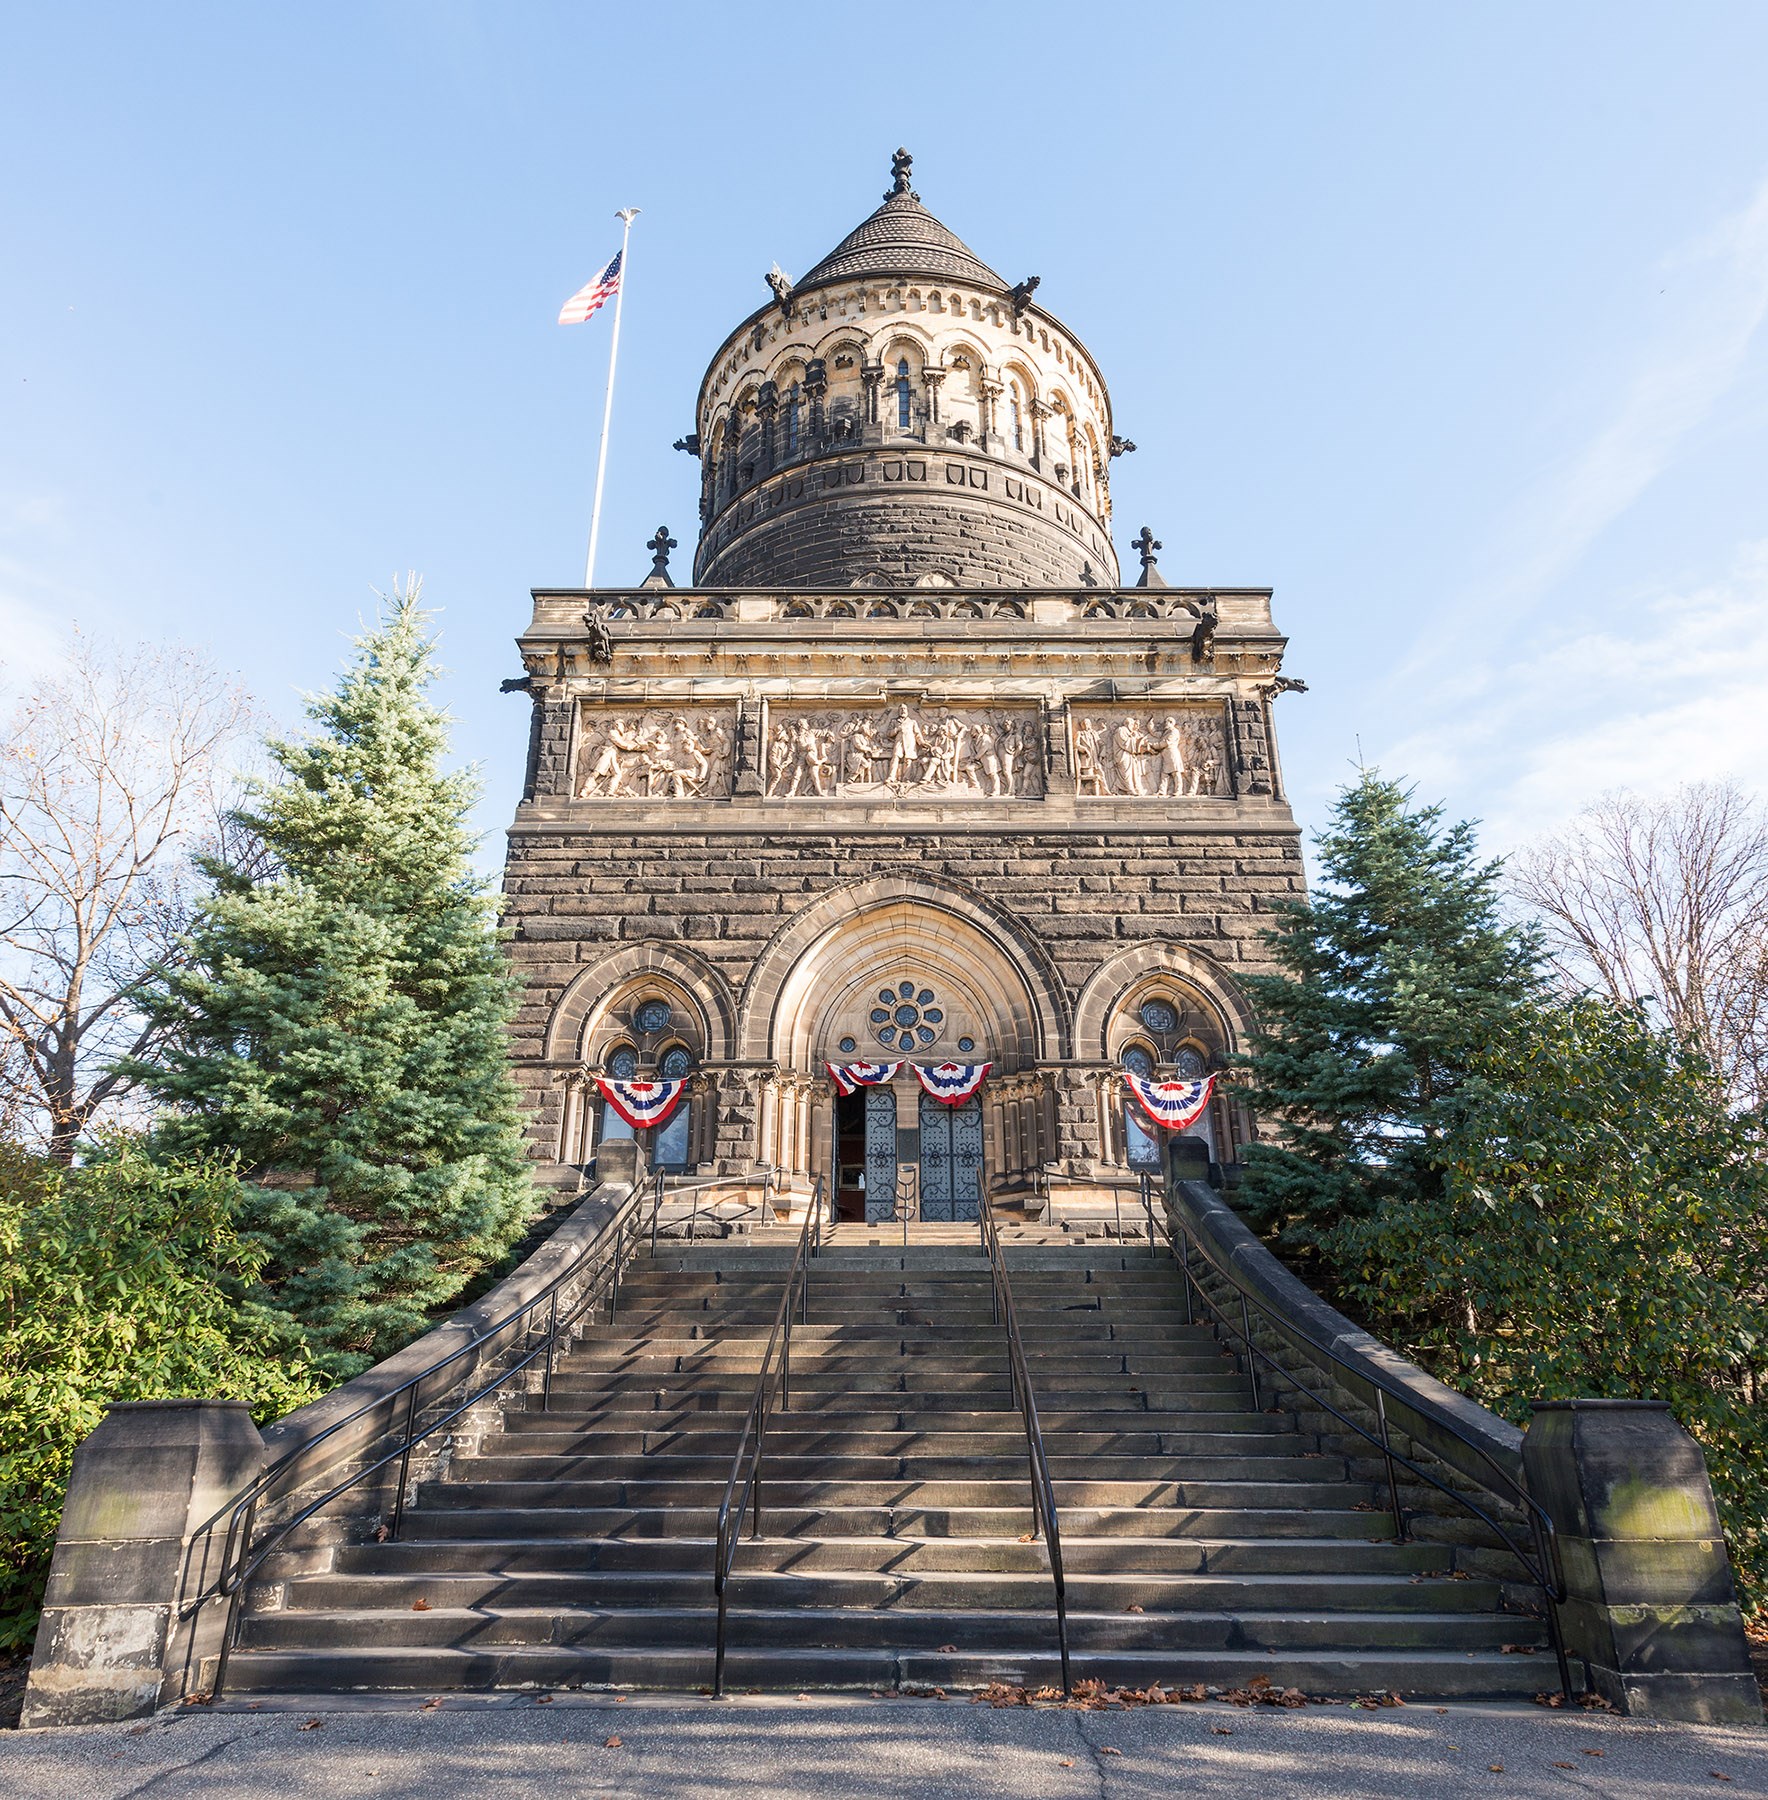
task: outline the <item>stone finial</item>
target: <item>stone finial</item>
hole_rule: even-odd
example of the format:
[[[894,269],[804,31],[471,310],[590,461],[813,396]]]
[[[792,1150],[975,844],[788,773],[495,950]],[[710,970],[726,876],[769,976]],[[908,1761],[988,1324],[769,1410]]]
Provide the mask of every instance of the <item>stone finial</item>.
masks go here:
[[[1021,316],[1030,304],[1033,293],[1041,284],[1041,277],[1034,275],[1026,278],[1012,288],[1010,295],[1012,310],[1015,317]]]
[[[1141,561],[1141,573],[1136,585],[1140,587],[1163,587],[1167,585],[1161,576],[1156,563],[1155,555],[1163,546],[1160,540],[1156,539],[1148,526],[1144,525],[1132,544]]]
[[[678,541],[670,536],[666,525],[660,525],[652,538],[647,541],[646,548],[652,552],[652,568],[640,586],[647,587],[663,586],[672,588],[674,584],[668,571],[669,553],[678,546]]]
[[[913,158],[905,148],[898,147],[893,156],[891,165],[892,187],[883,197],[887,200],[902,196],[918,201],[920,196],[911,189],[910,174]]]

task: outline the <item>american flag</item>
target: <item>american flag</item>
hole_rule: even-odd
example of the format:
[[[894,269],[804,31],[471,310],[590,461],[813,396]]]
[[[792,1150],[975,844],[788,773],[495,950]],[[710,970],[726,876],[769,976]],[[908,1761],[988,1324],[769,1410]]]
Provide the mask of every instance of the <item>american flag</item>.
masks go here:
[[[568,299],[561,310],[558,321],[561,325],[585,322],[619,289],[624,251],[618,253],[593,280]]]

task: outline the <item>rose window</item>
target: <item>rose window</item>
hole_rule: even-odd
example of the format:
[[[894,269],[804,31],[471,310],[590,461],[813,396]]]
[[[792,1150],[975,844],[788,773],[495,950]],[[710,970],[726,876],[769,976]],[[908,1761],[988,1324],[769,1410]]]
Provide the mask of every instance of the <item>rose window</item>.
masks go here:
[[[945,1016],[933,990],[906,979],[894,987],[882,987],[868,1016],[879,1043],[889,1048],[907,1051],[930,1045],[939,1037]]]

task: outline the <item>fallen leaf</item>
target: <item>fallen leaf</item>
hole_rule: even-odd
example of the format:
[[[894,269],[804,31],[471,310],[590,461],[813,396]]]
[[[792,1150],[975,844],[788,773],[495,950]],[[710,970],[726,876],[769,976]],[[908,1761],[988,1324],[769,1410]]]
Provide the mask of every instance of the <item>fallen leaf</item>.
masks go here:
[[[611,1748],[622,1747],[622,1739],[617,1735],[611,1735],[605,1739],[604,1747]]]
[[[954,1644],[946,1644],[939,1647],[939,1654],[953,1654],[957,1653],[957,1646]]]
[[[1073,1759],[1067,1758],[1058,1759],[1059,1766],[1066,1768],[1071,1768],[1075,1765]]]
[[[1556,1768],[1567,1770],[1574,1769],[1577,1765],[1568,1762],[1560,1761],[1556,1761],[1551,1765]]]
[[[1143,1614],[1145,1609],[1141,1605],[1133,1604],[1127,1608],[1127,1612],[1133,1614]]]
[[[1021,1543],[1029,1543],[1035,1541],[1035,1534],[1031,1533],[1019,1534],[1017,1541]]]
[[[1499,1763],[1495,1763],[1487,1766],[1491,1772],[1505,1772],[1504,1764]]]
[[[430,1698],[423,1703],[420,1710],[434,1710],[440,1708],[442,1704],[440,1696]]]
[[[1122,1756],[1123,1752],[1115,1747],[1102,1745],[1098,1747],[1098,1753],[1104,1755]]]
[[[543,1693],[535,1696],[535,1704],[548,1704],[553,1702],[554,1696],[548,1693]]]
[[[305,1721],[298,1729],[302,1731],[307,1731],[322,1728],[323,1722],[319,1717],[313,1717]]]
[[[433,1609],[427,1600],[420,1597],[412,1603],[411,1609],[415,1612],[426,1612]]]
[[[1211,1729],[1214,1734],[1219,1735],[1233,1735],[1233,1728],[1224,1726],[1213,1726]]]
[[[1605,1755],[1604,1750],[1593,1748],[1584,1748],[1581,1753],[1587,1756],[1597,1757],[1601,1757]]]
[[[1727,1782],[1731,1782],[1734,1778],[1728,1774],[1717,1771],[1708,1771],[1710,1778],[1720,1781]]]

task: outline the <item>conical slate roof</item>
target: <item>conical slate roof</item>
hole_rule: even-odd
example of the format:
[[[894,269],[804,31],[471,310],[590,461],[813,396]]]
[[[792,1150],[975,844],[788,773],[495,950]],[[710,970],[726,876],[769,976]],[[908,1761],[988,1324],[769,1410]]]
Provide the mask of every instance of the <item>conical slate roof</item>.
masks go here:
[[[797,290],[845,279],[889,275],[920,276],[955,280],[1007,290],[1009,285],[923,206],[909,185],[907,153],[899,150],[893,164],[894,186],[882,205],[794,285]]]

